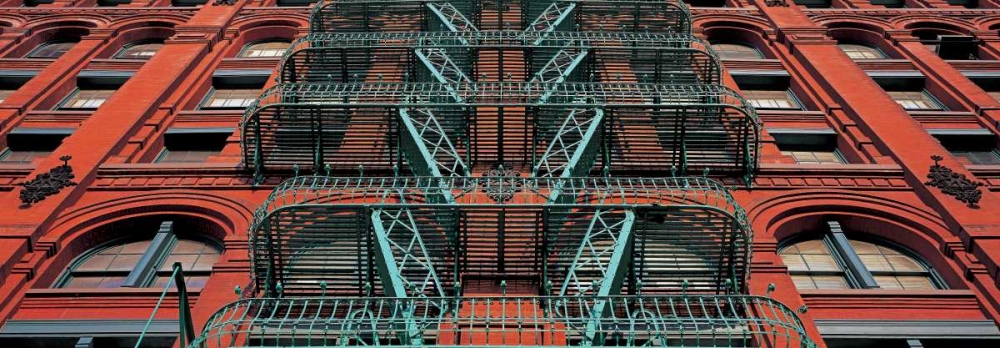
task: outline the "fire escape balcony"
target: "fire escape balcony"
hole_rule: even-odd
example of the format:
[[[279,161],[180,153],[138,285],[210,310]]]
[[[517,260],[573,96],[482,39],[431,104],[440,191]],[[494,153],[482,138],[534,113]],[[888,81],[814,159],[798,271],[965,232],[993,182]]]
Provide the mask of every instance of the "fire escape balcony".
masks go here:
[[[711,179],[685,177],[656,179],[479,177],[459,178],[408,177],[388,178],[342,178],[306,176],[293,178],[279,185],[255,214],[250,231],[250,248],[256,288],[266,295],[307,295],[363,296],[371,293],[392,297],[454,297],[456,284],[472,279],[519,280],[533,284],[531,295],[697,294],[730,294],[744,291],[752,236],[745,214],[725,188]]]
[[[311,17],[311,32],[376,32],[511,30],[544,31],[569,31],[590,23],[597,23],[590,30],[633,32],[670,32],[691,33],[690,11],[682,1],[671,0],[428,0],[339,0],[325,2],[314,7]],[[406,18],[407,22],[401,22],[400,18]]]
[[[373,346],[402,347],[556,347],[579,346],[664,347],[782,347],[811,348],[817,346],[809,338],[795,312],[778,302],[766,297],[738,295],[722,296],[687,295],[644,295],[640,296],[580,297],[454,297],[409,299],[387,298],[341,298],[335,297],[243,299],[223,307],[210,318],[203,332],[189,347],[196,348],[249,347],[350,347]],[[600,303],[607,303],[605,314],[597,317],[590,311]]]
[[[528,82],[426,83],[372,82],[323,84],[281,84],[265,92],[246,112],[241,124],[241,139],[245,164],[261,175],[266,171],[291,171],[294,167],[320,172],[328,167],[335,173],[355,173],[360,165],[370,173],[411,170],[418,175],[438,176],[430,172],[447,166],[456,176],[464,176],[473,168],[511,162],[536,169],[535,176],[567,176],[542,168],[556,168],[575,159],[589,163],[574,165],[571,176],[588,176],[592,165],[615,175],[667,176],[710,171],[713,175],[750,177],[756,167],[761,131],[755,110],[736,92],[722,85],[595,82],[532,83]],[[558,144],[587,141],[576,149],[563,151],[574,156],[550,156]],[[589,116],[574,123],[577,132],[568,140],[568,115]]]
[[[665,33],[565,32],[478,31],[472,32],[345,33],[313,33],[296,41],[283,58],[280,67],[280,81],[288,83],[344,83],[368,81],[401,82],[438,82],[444,77],[446,82],[462,82],[449,76],[449,69],[456,70],[472,81],[527,81],[610,82],[635,81],[648,83],[715,84],[720,83],[721,67],[716,55],[705,42],[689,34]],[[526,62],[517,69],[507,69],[503,72],[511,76],[490,76],[481,70],[476,58],[485,51],[515,53]],[[375,58],[396,57],[401,62],[400,69],[377,70]],[[439,63],[426,55],[433,51],[442,51],[448,61]],[[552,60],[561,53],[572,58],[561,66]],[[617,63],[624,65],[613,67],[621,71],[613,71],[608,66]]]
[[[795,312],[770,298],[743,295],[752,235],[745,214],[721,184],[704,178],[634,179],[594,178],[359,178],[297,177],[280,184],[253,217],[250,248],[256,288],[266,297],[240,300],[219,309],[190,347],[367,346],[526,346],[553,347],[577,345],[711,347],[814,347]],[[499,282],[503,296],[484,296],[468,285],[484,278]],[[506,290],[506,281],[533,286]]]

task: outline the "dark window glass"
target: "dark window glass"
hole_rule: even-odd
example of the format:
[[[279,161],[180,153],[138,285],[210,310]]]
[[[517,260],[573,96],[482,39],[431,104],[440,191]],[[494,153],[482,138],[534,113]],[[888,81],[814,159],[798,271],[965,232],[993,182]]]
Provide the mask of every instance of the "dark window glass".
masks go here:
[[[77,43],[73,42],[52,42],[50,43],[44,43],[40,45],[26,56],[28,58],[39,58],[52,59],[59,58],[73,47]]]

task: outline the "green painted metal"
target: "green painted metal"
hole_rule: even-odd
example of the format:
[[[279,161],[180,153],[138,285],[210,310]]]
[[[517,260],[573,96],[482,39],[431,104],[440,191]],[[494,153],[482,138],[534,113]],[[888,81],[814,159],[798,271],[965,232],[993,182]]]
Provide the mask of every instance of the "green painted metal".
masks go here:
[[[420,161],[416,164],[411,163],[410,167],[420,176],[442,177],[447,176],[469,176],[468,169],[456,148],[449,138],[445,129],[441,126],[432,110],[428,108],[417,108],[413,109],[399,109],[400,117],[408,135],[404,140],[403,149],[411,147],[415,148],[417,153],[407,157],[412,161]],[[445,197],[446,201],[453,201],[452,197]]]
[[[550,5],[533,21],[525,28],[525,32],[538,32],[543,33],[544,37],[536,39],[533,43],[534,47],[540,45],[544,39],[550,33],[556,30],[570,15],[576,7],[576,2],[564,2],[556,1]]]
[[[385,298],[343,298],[331,297],[242,299],[223,307],[210,317],[202,333],[189,347],[196,348],[235,347],[328,347],[332,346],[355,347],[370,346],[413,347],[412,342],[400,341],[400,335],[410,335],[408,323],[413,323],[423,339],[421,346],[436,347],[483,347],[489,345],[528,347],[552,347],[573,346],[588,342],[598,345],[633,347],[667,346],[672,347],[735,347],[812,348],[817,346],[807,335],[795,311],[770,298],[753,296],[677,296],[543,297],[495,297],[491,298],[457,297],[411,299]],[[607,316],[594,318],[587,311],[598,302],[607,303]],[[586,336],[588,327],[596,327],[602,341],[596,343]],[[397,315],[402,308],[413,316]]]
[[[637,291],[637,278],[648,280],[646,291],[652,293],[676,293],[682,291],[681,280],[690,279],[690,291],[701,293],[730,293],[744,288],[752,234],[744,213],[721,184],[703,178],[633,179],[595,178],[399,178],[356,178],[300,177],[281,183],[255,215],[251,230],[251,258],[258,289],[267,289],[282,281],[286,293],[317,293],[316,282],[293,281],[297,279],[324,279],[329,285],[327,293],[354,293],[368,281],[373,285],[374,293],[391,293],[391,278],[370,278],[374,254],[384,251],[364,249],[383,237],[369,234],[365,223],[358,223],[357,212],[378,209],[398,215],[394,227],[404,234],[389,235],[396,245],[414,245],[407,255],[430,264],[447,266],[435,268],[436,277],[428,278],[427,268],[415,268],[402,272],[428,297],[438,292],[429,289],[451,289],[457,280],[472,270],[469,266],[485,267],[485,273],[496,273],[498,260],[480,260],[474,265],[462,257],[467,244],[455,243],[456,237],[483,226],[497,226],[503,218],[495,217],[503,213],[520,216],[546,216],[533,224],[522,226],[521,238],[536,240],[540,258],[523,260],[526,272],[540,278],[563,284],[578,247],[587,240],[593,212],[630,210],[636,212],[635,232],[634,265],[628,285],[629,293]],[[309,253],[309,263],[295,262],[304,248],[327,253]],[[461,217],[476,214],[479,225],[469,226]],[[549,202],[553,190],[564,192],[556,202]],[[499,192],[507,192],[508,198],[502,201],[495,199]],[[450,194],[455,203],[446,202],[439,197]],[[315,249],[326,245],[342,245],[336,249]],[[308,266],[336,264],[338,268]],[[336,279],[344,279],[337,285],[332,284]],[[525,247],[515,244],[508,248]]]
[[[472,1],[452,0],[448,1],[422,0],[340,0],[324,2],[314,7],[311,17],[310,31],[314,32],[379,31],[408,31],[389,24],[389,19],[413,17],[426,28],[436,30],[438,26],[446,26],[448,21],[475,25],[480,14],[485,8],[499,4],[507,4],[519,6],[523,10],[516,27],[527,28],[554,3],[562,3],[564,7],[574,3],[577,11],[584,15],[592,17],[629,15],[623,27],[614,28],[618,31],[634,32],[667,30],[691,33],[690,11],[682,1],[674,0],[510,0],[493,1],[483,0]],[[452,19],[455,11],[472,20],[461,21]],[[433,4],[443,15],[435,14],[427,4]],[[448,5],[455,7],[454,11],[440,8]]]
[[[196,340],[196,338],[191,311],[189,296],[186,286],[181,262],[175,262],[172,266],[172,272],[160,296],[140,334],[136,341],[135,348],[139,348],[141,346],[149,328],[159,309],[171,289],[174,287],[178,297],[178,322],[180,326],[179,331],[179,345],[186,346]]]
[[[596,156],[599,138],[598,133],[601,129],[604,116],[603,110],[596,108],[583,109],[579,108],[568,109],[567,115],[554,135],[553,139],[548,142],[548,147],[542,155],[532,172],[532,176],[541,177],[552,177],[556,176],[564,178],[584,176],[590,169]],[[554,200],[559,197],[551,197],[550,200]]]
[[[459,32],[478,31],[478,28],[452,4],[447,2],[442,2],[438,3],[432,2],[427,2],[427,7],[441,20],[448,30],[455,32]]]
[[[269,170],[290,170],[295,166],[317,170],[313,163],[330,164],[336,173],[355,172],[359,164],[373,173],[389,173],[398,164],[396,155],[400,144],[390,138],[402,126],[397,109],[431,109],[443,135],[458,136],[482,133],[474,111],[479,107],[525,107],[523,117],[509,120],[538,125],[538,130],[529,143],[544,144],[528,153],[503,154],[505,161],[536,166],[572,109],[600,108],[605,114],[612,113],[616,116],[600,128],[600,141],[606,144],[601,164],[614,175],[661,175],[680,168],[679,174],[700,173],[708,167],[714,175],[745,176],[755,172],[760,144],[760,123],[754,110],[738,93],[724,86],[699,84],[591,83],[564,82],[557,84],[502,83],[470,83],[455,85],[436,83],[382,83],[314,84],[282,84],[270,89],[247,110],[241,123],[241,139],[245,163],[259,173]],[[455,152],[464,152],[469,160],[464,164],[470,168],[495,161],[498,153],[480,154],[466,142]],[[321,130],[313,120],[316,114],[322,115]],[[322,137],[323,148],[316,148],[316,137]],[[544,104],[536,103],[543,96],[549,96]],[[386,144],[373,150],[368,144]],[[465,102],[455,103],[456,94]]]
[[[578,53],[584,49],[592,55],[610,57],[630,57],[630,65],[636,75],[646,82],[669,83],[719,83],[721,76],[721,66],[716,56],[707,43],[689,34],[652,32],[624,33],[595,31],[571,32],[488,31],[484,32],[337,33],[314,33],[294,42],[281,63],[281,82],[295,82],[336,83],[357,82],[354,76],[365,77],[374,56],[397,55],[409,65],[424,64],[407,53],[418,49],[447,51],[455,67],[464,72],[472,72],[476,61],[469,55],[470,50],[489,50],[520,51],[534,68],[525,71],[526,75],[535,76],[558,51]],[[411,69],[383,72],[386,81],[413,81],[413,75],[407,80],[403,75]],[[596,71],[600,59],[589,59],[582,65],[588,71]],[[579,82],[584,79],[577,77],[574,81]]]

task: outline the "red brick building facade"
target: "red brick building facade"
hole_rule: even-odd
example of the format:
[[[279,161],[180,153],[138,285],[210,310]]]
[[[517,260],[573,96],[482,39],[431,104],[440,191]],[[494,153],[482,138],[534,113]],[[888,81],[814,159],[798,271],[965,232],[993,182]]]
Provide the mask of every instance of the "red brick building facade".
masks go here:
[[[741,93],[756,110],[761,133],[751,180],[710,170],[707,175],[727,186],[753,232],[745,293],[776,300],[796,312],[809,339],[791,345],[839,347],[994,347],[1000,345],[1000,157],[996,143],[1000,114],[1000,1],[727,0],[690,2],[692,35],[711,44],[722,63],[722,84]],[[271,199],[272,190],[300,169],[256,172],[247,160],[244,112],[265,89],[279,84],[288,44],[309,34],[312,4],[297,1],[245,0],[208,2],[59,0],[35,2],[0,0],[0,149],[0,318],[0,346],[132,346],[144,331],[144,346],[176,346],[178,305],[174,291],[160,305],[150,328],[142,328],[158,303],[173,260],[184,263],[196,332],[226,304],[270,291],[252,280],[255,211]],[[74,184],[45,192],[26,184],[42,175],[56,176],[64,164],[71,166]],[[335,163],[332,175],[344,177],[394,177],[391,170]],[[757,338],[749,345],[768,347],[789,343]],[[672,177],[670,170],[663,168],[635,177]],[[483,287],[482,294],[497,295],[496,288]],[[526,177],[531,167],[516,167]]]

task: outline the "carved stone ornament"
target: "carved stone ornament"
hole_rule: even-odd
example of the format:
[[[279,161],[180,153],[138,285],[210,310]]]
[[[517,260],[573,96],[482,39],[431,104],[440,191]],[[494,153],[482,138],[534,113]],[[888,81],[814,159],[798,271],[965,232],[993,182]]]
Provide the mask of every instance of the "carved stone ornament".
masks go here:
[[[491,169],[483,174],[487,179],[485,183],[484,190],[488,197],[499,203],[502,203],[513,198],[514,193],[519,190],[522,183],[519,179],[520,173],[514,170],[507,169],[501,164],[495,169]]]
[[[787,7],[789,6],[786,0],[765,0],[765,5],[768,7]]]
[[[960,201],[967,204],[971,208],[979,208],[978,203],[982,197],[982,193],[979,187],[983,186],[983,183],[970,180],[963,174],[956,173],[949,168],[942,166],[938,163],[943,157],[936,155],[930,157],[936,163],[930,167],[929,180],[925,184],[929,186],[938,187],[944,193],[953,196]]]
[[[19,196],[24,206],[28,206],[41,201],[50,196],[59,193],[63,188],[76,185],[78,183],[71,181],[75,176],[72,171],[72,167],[67,164],[72,156],[63,156],[59,158],[65,163],[52,169],[47,173],[40,174],[31,180],[18,185],[23,186]]]

